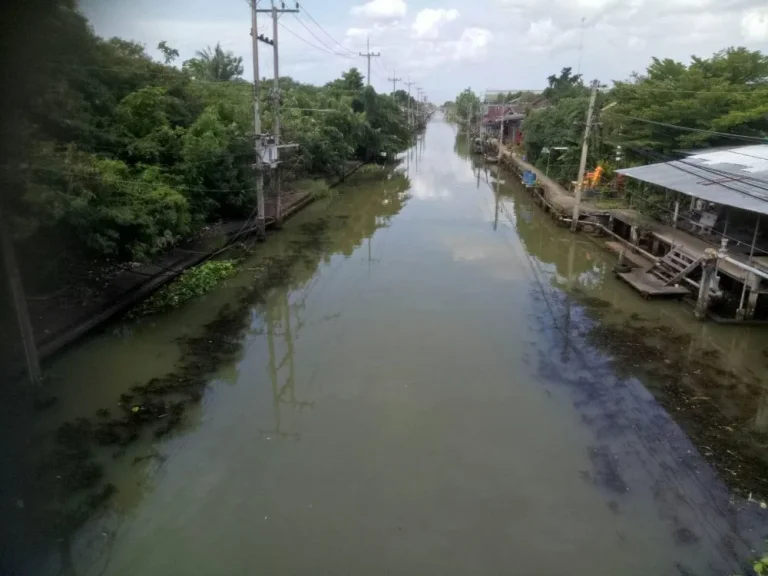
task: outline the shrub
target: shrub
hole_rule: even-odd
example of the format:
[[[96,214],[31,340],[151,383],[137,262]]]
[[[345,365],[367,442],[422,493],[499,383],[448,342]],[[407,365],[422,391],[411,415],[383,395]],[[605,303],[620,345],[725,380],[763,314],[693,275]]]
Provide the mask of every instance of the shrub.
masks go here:
[[[132,311],[128,317],[136,318],[162,312],[179,307],[190,300],[200,296],[211,290],[220,282],[233,276],[237,271],[237,262],[233,260],[223,260],[221,261],[209,261],[188,270],[183,273],[171,283],[162,288]]]

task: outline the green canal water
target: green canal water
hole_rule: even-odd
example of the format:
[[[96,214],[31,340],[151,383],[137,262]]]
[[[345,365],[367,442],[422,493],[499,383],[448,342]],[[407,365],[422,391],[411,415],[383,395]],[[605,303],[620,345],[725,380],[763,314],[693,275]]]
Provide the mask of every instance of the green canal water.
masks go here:
[[[177,311],[135,322],[116,322],[53,360],[46,392],[58,400],[51,408],[7,415],[23,448],[13,464],[13,493],[3,494],[3,521],[9,542],[0,558],[10,574],[129,576],[280,574],[462,575],[481,574],[628,576],[743,574],[751,559],[764,555],[768,526],[768,421],[766,331],[697,323],[688,308],[676,302],[645,302],[612,276],[613,259],[596,240],[561,229],[536,207],[515,178],[469,156],[467,138],[439,117],[403,158],[398,173],[383,181],[358,178],[299,214],[250,254],[237,277]],[[150,422],[115,441],[93,442],[93,427],[149,402],[147,389],[160,390],[156,398],[184,400],[177,413],[165,404]]]

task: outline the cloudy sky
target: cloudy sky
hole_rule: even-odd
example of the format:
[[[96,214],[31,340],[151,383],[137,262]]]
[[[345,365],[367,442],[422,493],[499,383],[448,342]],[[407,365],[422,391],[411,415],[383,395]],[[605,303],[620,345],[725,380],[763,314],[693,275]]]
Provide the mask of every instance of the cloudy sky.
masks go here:
[[[740,45],[768,52],[768,0],[475,0],[469,1],[437,0],[307,0],[300,14],[280,17],[280,72],[305,82],[325,83],[353,65],[365,72],[366,60],[355,54],[364,50],[369,36],[371,50],[382,54],[372,61],[371,83],[380,91],[392,89],[388,77],[412,78],[435,103],[454,98],[467,85],[479,92],[489,89],[543,89],[546,77],[567,65],[580,70],[587,79],[620,80],[646,67],[651,55],[686,60],[693,54],[704,56],[727,46]],[[180,51],[182,60],[191,57],[197,49],[217,43],[244,57],[245,77],[251,80],[250,11],[246,0],[81,0],[82,8],[100,35],[125,37],[144,43],[151,54],[160,56],[154,48],[161,39]],[[272,76],[272,50],[261,53],[261,75]],[[271,22],[260,14],[259,31],[271,36]],[[260,7],[267,7],[269,0],[260,0]],[[583,18],[583,49],[580,54]]]

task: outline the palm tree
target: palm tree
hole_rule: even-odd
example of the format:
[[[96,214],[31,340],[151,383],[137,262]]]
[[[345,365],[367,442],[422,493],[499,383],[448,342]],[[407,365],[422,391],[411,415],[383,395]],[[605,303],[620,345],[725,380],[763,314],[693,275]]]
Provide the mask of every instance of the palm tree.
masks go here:
[[[201,79],[212,81],[228,81],[239,77],[243,72],[242,57],[235,57],[231,51],[225,52],[221,47],[218,41],[216,45],[213,49],[209,46],[203,50],[196,51],[196,58],[189,60],[184,63],[183,67],[191,72],[194,77]]]

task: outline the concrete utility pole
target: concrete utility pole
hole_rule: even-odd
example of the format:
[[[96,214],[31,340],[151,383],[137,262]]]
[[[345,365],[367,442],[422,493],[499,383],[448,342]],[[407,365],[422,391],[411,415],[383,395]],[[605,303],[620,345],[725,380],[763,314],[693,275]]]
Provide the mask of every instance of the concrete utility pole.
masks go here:
[[[598,80],[593,80],[591,87],[591,92],[587,115],[585,128],[582,145],[582,149],[575,193],[575,200],[573,210],[571,226],[571,231],[575,232],[578,226],[579,212],[586,166],[588,151],[589,136],[591,131],[593,114],[597,91],[599,84]]]
[[[271,164],[274,170],[273,175],[275,190],[275,222],[279,227],[282,223],[281,172],[280,174],[279,152],[280,148],[295,147],[296,145],[285,145],[280,143],[280,105],[279,72],[278,25],[278,15],[285,13],[299,13],[298,2],[295,9],[286,9],[283,1],[281,8],[277,8],[272,0],[270,9],[256,9],[255,12],[271,13],[272,17],[273,31],[273,40],[261,39],[273,47],[274,82],[272,93],[274,112],[273,128],[274,148],[274,153],[270,154]]]
[[[9,285],[9,290],[18,324],[24,351],[29,380],[31,384],[36,385],[41,382],[41,369],[33,331],[27,305],[26,298],[20,273],[17,263],[12,238],[1,210],[0,212],[0,243],[2,247],[2,256]]]
[[[367,41],[367,49],[366,53],[359,52],[359,55],[367,58],[367,86],[370,86],[371,70],[371,57],[380,57],[380,53],[370,53],[370,41],[368,36]]]
[[[416,83],[410,80],[410,76],[408,82],[403,83],[408,86],[408,113],[409,125],[412,129],[413,123],[413,117],[411,101],[411,86]]]
[[[251,6],[252,26],[251,30],[253,63],[254,89],[254,118],[255,154],[254,169],[256,173],[256,180],[255,184],[257,200],[257,217],[256,221],[257,235],[260,240],[265,239],[265,206],[263,185],[262,160],[262,144],[260,110],[259,66],[258,47],[260,39],[257,30],[257,19],[256,0],[251,0]]]
[[[402,80],[401,78],[396,77],[396,74],[394,68],[393,70],[393,76],[392,78],[388,78],[388,80],[393,82],[393,92],[392,90],[393,97],[396,90],[396,83]]]
[[[423,89],[422,88],[417,86],[416,88],[417,92],[416,106],[415,113],[417,117],[420,116],[420,112],[421,96]]]

